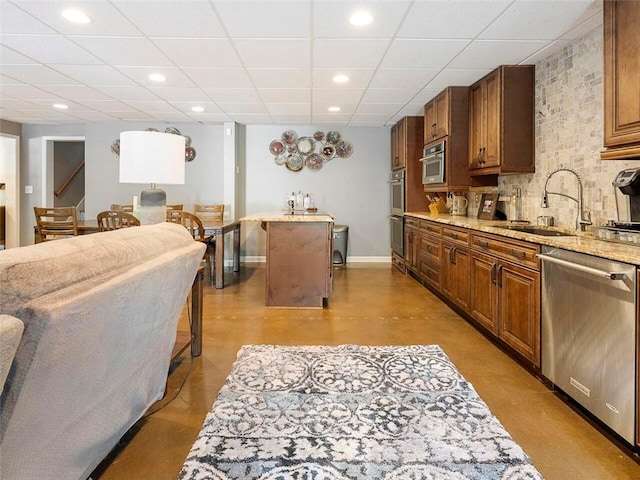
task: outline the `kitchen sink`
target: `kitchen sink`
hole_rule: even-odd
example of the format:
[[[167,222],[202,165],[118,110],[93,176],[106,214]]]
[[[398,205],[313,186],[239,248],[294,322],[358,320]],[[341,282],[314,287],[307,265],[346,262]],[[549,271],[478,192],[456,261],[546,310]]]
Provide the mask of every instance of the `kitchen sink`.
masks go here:
[[[512,225],[501,227],[510,230],[537,235],[546,236],[577,236],[574,234],[561,231],[538,227],[531,225]]]

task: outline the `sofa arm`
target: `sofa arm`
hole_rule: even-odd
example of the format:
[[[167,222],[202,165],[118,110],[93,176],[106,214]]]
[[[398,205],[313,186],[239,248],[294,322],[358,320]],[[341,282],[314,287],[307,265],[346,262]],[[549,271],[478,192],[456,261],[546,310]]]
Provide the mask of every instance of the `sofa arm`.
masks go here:
[[[2,391],[16,352],[21,339],[24,328],[23,322],[17,318],[9,315],[0,315],[0,394]]]

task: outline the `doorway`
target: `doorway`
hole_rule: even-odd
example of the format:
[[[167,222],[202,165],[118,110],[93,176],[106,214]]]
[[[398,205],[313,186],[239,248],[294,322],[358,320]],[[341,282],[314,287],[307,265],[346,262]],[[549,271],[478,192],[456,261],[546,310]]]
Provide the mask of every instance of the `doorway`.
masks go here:
[[[42,205],[59,206],[75,206],[78,210],[78,219],[84,219],[84,204],[85,196],[84,173],[84,136],[46,136],[41,138],[43,142],[42,149]]]
[[[0,242],[0,249],[18,247],[20,244],[20,189],[19,166],[19,137],[12,135],[2,133],[0,136],[0,208]]]

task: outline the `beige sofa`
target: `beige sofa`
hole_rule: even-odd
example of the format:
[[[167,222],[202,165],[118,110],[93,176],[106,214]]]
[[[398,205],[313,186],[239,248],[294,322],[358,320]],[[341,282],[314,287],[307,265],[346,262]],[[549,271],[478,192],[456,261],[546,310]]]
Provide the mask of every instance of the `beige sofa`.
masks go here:
[[[5,480],[38,479],[85,479],[125,433],[164,392],[178,321],[206,246],[193,240],[184,227],[176,224],[164,223],[89,235],[8,250],[0,252],[0,314],[16,317],[24,323],[24,331],[0,399],[0,477]]]

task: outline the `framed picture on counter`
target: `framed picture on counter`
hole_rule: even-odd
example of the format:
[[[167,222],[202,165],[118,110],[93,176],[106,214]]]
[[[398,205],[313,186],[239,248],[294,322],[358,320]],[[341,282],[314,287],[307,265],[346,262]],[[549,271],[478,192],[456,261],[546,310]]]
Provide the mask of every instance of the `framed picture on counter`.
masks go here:
[[[477,219],[494,220],[499,194],[495,193],[483,193],[481,199],[478,210]]]

